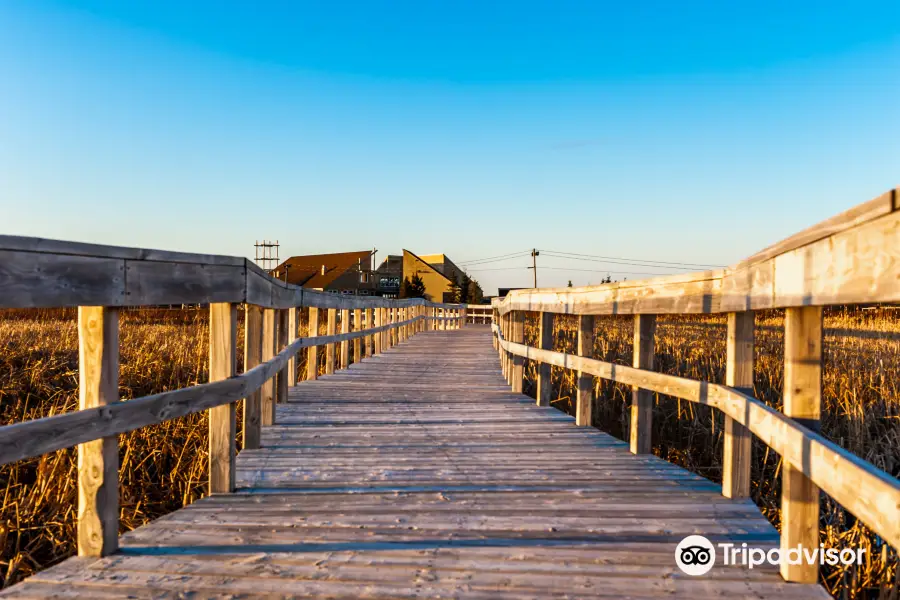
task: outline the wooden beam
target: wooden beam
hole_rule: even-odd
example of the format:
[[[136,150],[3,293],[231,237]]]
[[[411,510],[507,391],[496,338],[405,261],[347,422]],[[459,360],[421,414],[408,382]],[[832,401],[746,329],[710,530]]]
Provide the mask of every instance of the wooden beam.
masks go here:
[[[262,362],[268,362],[276,355],[277,329],[276,309],[263,309]],[[276,383],[273,378],[262,384],[261,391],[261,426],[269,426],[274,424],[274,409],[276,389]]]
[[[592,375],[583,371],[579,371],[577,381],[576,424],[580,426],[591,426],[593,421],[593,395],[594,379]],[[579,356],[591,358],[593,354],[595,317],[591,315],[580,315],[578,318],[577,347],[576,351]]]
[[[643,454],[652,452],[652,412],[653,394],[648,390],[634,387],[632,391],[632,398],[630,428],[630,451],[635,454]],[[634,333],[633,366],[641,369],[652,370],[654,362],[654,343],[656,323],[656,315],[634,315]]]
[[[79,556],[100,557],[114,553],[118,546],[118,523],[119,513],[118,490],[118,449],[117,436],[113,435],[80,444],[78,448],[78,508],[77,539]],[[118,402],[119,364],[118,329],[118,310],[112,307],[78,307],[79,361],[79,409],[86,409],[104,406]]]
[[[786,308],[785,315],[785,339],[784,404],[783,413],[814,432],[819,430],[821,412],[822,342],[822,330],[823,312],[821,307]],[[819,489],[803,471],[788,464],[783,464],[782,468],[781,543],[782,553],[799,545],[810,550],[819,547]],[[784,561],[781,565],[781,574],[786,581],[813,583],[818,580],[818,565],[805,563],[792,565]]]
[[[244,373],[259,365],[263,362],[263,308],[248,303],[245,307],[245,326]],[[261,432],[261,390],[256,390],[244,399],[243,408],[243,449],[256,449],[260,448]]]
[[[298,337],[298,308],[294,307],[286,309],[288,315],[287,324],[287,338],[286,345],[292,344]],[[294,354],[288,363],[287,374],[287,381],[289,386],[295,386],[298,380],[298,357]]]
[[[550,406],[552,395],[551,365],[547,363],[541,362],[538,366],[536,401],[539,406]],[[541,349],[549,350],[553,350],[553,336],[554,314],[549,312],[541,312],[539,315],[539,321],[538,344]]]
[[[728,313],[727,328],[726,369],[726,385],[737,389],[749,395],[753,396],[754,336],[755,314],[751,311]],[[751,436],[749,430],[729,416],[725,415],[722,484],[723,495],[730,498],[743,498],[750,496]]]
[[[513,392],[521,393],[523,391],[524,371],[524,358],[519,356],[514,356],[512,361],[511,378],[511,386]],[[524,343],[524,322],[525,314],[521,311],[512,312],[511,323],[511,333],[510,338],[512,342],[520,343]]]
[[[278,331],[277,336],[276,355],[289,346],[289,314],[293,309],[278,309]],[[288,398],[289,381],[288,378],[290,360],[282,370],[277,373],[276,380],[276,394],[275,403],[278,404],[286,403]],[[275,410],[273,410],[272,419],[274,425],[276,416]]]
[[[356,363],[361,362],[363,355],[362,349],[364,340],[363,338],[357,338],[353,340],[353,362]],[[362,316],[363,312],[360,308],[353,311],[353,331],[359,331],[363,330]]]
[[[341,356],[340,361],[341,369],[348,369],[350,362],[350,341],[348,340],[340,343]],[[350,310],[345,309],[341,311],[341,333],[350,333]]]
[[[312,346],[307,349],[307,380],[315,380],[318,376],[318,347]],[[319,325],[319,309],[315,307],[309,307],[308,320],[308,330],[307,337],[311,338],[318,337]]]
[[[235,402],[209,409],[209,494],[230,493],[235,489],[236,424]],[[237,323],[237,309],[234,303],[212,303],[210,307],[210,335],[209,378],[210,382],[224,380],[235,376],[235,370]]]
[[[336,350],[334,342],[326,345],[326,361],[325,370],[326,374],[333,374],[335,370],[335,358]],[[336,331],[337,309],[327,309],[327,324],[326,335],[334,335]]]

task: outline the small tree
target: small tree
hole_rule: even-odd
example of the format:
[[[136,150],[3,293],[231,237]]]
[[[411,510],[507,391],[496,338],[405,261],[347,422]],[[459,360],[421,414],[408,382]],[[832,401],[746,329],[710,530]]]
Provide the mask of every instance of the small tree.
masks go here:
[[[418,274],[414,274],[412,278],[409,282],[408,288],[409,298],[424,298],[426,290],[424,282]]]
[[[470,279],[469,288],[468,299],[469,303],[476,304],[480,304],[483,300],[483,293],[479,283],[475,279]]]
[[[401,285],[399,292],[399,298],[410,298],[410,291],[411,283],[408,277],[405,277]]]
[[[571,280],[568,281],[568,286],[566,286],[570,288],[573,287],[573,284]]]
[[[601,280],[602,285],[603,284],[610,283],[612,282],[611,276],[608,274],[606,277]]]
[[[469,294],[471,281],[467,274],[463,273],[460,287],[459,298],[458,303],[467,303],[471,301],[470,295]]]
[[[448,291],[447,293],[449,297],[448,301],[454,303],[458,303],[460,296],[460,287],[459,283],[455,278],[451,278],[451,280]]]

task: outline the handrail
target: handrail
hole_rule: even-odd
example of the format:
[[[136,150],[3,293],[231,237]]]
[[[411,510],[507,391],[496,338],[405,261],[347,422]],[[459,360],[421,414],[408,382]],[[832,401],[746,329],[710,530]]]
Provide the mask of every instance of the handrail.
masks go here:
[[[499,351],[503,372],[514,391],[522,392],[525,358],[538,362],[537,404],[549,405],[552,366],[577,370],[576,425],[591,425],[593,376],[633,386],[629,438],[632,453],[651,452],[652,391],[715,407],[725,414],[723,458],[723,494],[732,498],[749,497],[751,433],[782,456],[782,547],[818,548],[820,488],[889,544],[900,550],[900,481],[817,434],[821,410],[823,306],[900,302],[900,187],[779,242],[729,268],[586,287],[512,290],[504,299],[493,299],[495,348]],[[653,372],[656,315],[728,313],[726,386]],[[778,412],[752,396],[755,310],[785,308],[785,371],[783,412]],[[629,367],[592,359],[595,315],[634,315],[634,367]],[[553,320],[555,314],[578,315],[577,355],[553,351]],[[781,564],[786,581],[816,582],[818,566]],[[524,320],[526,311],[539,313],[538,348],[525,345]]]
[[[610,381],[633,386],[716,408],[749,430],[838,502],[846,508],[895,548],[900,548],[900,520],[897,513],[900,508],[900,481],[753,397],[729,386],[714,384],[554,351],[536,348],[504,339],[498,326],[492,325],[502,349],[517,356],[568,369],[584,372]]]

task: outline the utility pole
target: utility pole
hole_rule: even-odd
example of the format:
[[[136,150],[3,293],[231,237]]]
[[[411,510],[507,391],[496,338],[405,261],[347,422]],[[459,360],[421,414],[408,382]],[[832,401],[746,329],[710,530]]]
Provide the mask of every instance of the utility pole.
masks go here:
[[[527,268],[533,269],[533,288],[537,288],[537,274],[536,261],[536,257],[539,256],[539,251],[533,248],[531,254],[533,261],[533,266]]]

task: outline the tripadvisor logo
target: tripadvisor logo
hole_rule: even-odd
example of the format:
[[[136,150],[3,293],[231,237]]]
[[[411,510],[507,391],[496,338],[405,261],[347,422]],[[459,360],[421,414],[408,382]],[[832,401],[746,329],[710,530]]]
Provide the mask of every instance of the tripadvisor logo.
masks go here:
[[[711,542],[703,536],[697,535],[691,535],[684,538],[677,546],[675,552],[675,558],[677,566],[687,575],[698,576],[706,574],[715,564],[715,550]]]

